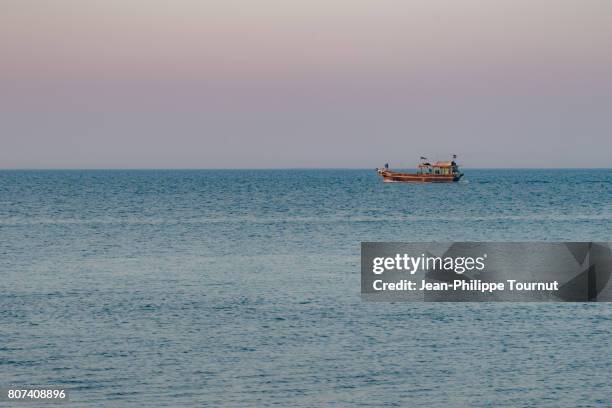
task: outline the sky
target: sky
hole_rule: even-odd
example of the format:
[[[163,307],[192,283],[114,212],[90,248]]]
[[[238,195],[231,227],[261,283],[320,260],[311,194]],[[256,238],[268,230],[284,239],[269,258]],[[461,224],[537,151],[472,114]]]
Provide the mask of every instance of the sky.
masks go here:
[[[0,4],[0,168],[262,168],[329,167],[374,168],[388,162],[393,167],[414,167],[421,155],[442,160],[456,153],[464,167],[612,167],[612,1],[606,0],[111,0],[2,0]]]

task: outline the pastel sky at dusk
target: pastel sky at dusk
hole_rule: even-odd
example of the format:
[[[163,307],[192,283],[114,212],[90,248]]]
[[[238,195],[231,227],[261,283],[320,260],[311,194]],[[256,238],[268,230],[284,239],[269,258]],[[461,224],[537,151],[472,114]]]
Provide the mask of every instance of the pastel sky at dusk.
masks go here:
[[[0,168],[183,168],[376,167],[388,162],[397,167],[412,167],[421,155],[443,159],[455,152],[466,167],[612,167],[612,1],[606,0],[209,0],[2,0],[0,4]]]

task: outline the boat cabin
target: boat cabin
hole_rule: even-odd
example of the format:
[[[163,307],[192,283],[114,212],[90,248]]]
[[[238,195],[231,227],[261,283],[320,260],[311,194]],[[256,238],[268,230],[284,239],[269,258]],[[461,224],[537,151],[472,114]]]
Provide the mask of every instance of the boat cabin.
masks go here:
[[[419,164],[417,174],[423,174],[446,175],[450,175],[458,173],[458,167],[455,161],[438,161],[433,164],[426,162]]]

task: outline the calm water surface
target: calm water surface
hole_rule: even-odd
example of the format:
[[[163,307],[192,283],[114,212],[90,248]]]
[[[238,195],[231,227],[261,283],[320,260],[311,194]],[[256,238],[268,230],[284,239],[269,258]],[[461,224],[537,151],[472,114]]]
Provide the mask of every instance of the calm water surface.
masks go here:
[[[465,182],[448,185],[381,184],[373,170],[235,171],[1,171],[0,179],[0,386],[63,387],[69,389],[73,406],[367,406],[485,407],[550,406],[612,406],[612,304],[457,304],[365,303],[359,297],[359,242],[364,241],[438,241],[461,240],[517,241],[612,240],[612,170],[466,170]]]

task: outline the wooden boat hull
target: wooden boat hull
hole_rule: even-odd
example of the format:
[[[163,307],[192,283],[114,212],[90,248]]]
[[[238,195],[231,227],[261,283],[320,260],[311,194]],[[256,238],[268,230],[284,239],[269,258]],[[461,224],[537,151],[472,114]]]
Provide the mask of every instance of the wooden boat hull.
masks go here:
[[[379,175],[382,175],[383,181],[388,183],[395,182],[420,183],[441,183],[456,182],[460,180],[464,173],[452,174],[428,174],[406,173],[395,172],[387,170],[378,170]]]

